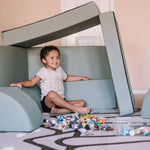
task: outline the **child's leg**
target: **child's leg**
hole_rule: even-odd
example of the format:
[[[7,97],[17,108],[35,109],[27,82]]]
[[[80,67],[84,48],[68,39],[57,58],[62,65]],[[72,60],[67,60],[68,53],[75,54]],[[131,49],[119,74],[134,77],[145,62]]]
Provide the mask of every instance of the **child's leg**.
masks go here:
[[[85,107],[85,101],[83,100],[71,100],[67,102],[70,103],[72,105],[76,107]],[[68,113],[72,112],[73,111],[63,108],[52,108],[51,113],[51,114],[56,113],[54,114]]]
[[[70,104],[75,106],[78,107],[85,107],[86,103],[84,100],[71,100],[67,102],[70,103]]]
[[[88,113],[90,112],[90,108],[86,107],[77,107],[73,105],[66,101],[62,98],[54,91],[50,91],[47,95],[45,99],[45,104],[50,108],[52,108],[52,105],[53,103],[58,106],[66,109],[69,111],[73,112],[77,112],[82,114],[84,113]]]

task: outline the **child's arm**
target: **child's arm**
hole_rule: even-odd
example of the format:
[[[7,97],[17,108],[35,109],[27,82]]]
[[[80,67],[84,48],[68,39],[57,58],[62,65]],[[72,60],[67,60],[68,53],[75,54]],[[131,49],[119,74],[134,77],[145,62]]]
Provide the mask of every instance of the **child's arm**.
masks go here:
[[[41,79],[39,78],[41,77],[36,76],[34,77],[30,80],[20,82],[16,83],[12,83],[11,82],[10,87],[17,86],[20,88],[21,91],[22,87],[22,86],[27,87],[31,87],[38,83]]]
[[[90,81],[88,80],[92,79],[92,77],[78,76],[76,76],[68,75],[66,80],[64,81],[77,81],[81,80]]]

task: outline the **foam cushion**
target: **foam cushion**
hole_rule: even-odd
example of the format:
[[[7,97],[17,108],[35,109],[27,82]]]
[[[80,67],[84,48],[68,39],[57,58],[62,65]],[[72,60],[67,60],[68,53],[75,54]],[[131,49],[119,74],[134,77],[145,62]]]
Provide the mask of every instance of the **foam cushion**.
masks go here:
[[[25,131],[29,132],[41,126],[43,122],[41,112],[38,106],[35,102],[29,95],[22,91],[17,88],[7,87],[0,87],[0,123],[0,131]]]
[[[42,111],[43,111],[41,105],[41,101],[40,97],[41,91],[39,87],[40,86],[35,85],[34,87],[28,87],[30,88],[24,87],[22,87],[22,91],[26,93],[27,94],[32,97],[32,98],[36,103],[40,109]]]
[[[144,118],[150,118],[150,89],[149,89],[144,98],[143,105],[142,103],[141,116]]]
[[[116,102],[115,93],[112,81],[112,79],[100,79],[102,80],[97,80],[83,81],[69,82],[65,82],[65,86],[67,90],[66,91],[66,98],[67,100],[84,99],[86,102],[86,106],[93,108],[116,108]]]
[[[111,78],[110,66],[109,65],[106,49],[104,46],[68,46],[70,47],[63,46],[62,47],[58,47],[60,50],[60,55],[61,53],[60,60],[60,64],[64,70],[68,75],[76,75],[89,76],[93,78],[94,79],[104,79]],[[28,51],[28,63],[29,69],[28,67],[29,73],[29,78],[35,77],[34,76],[43,65],[40,60],[40,52],[41,48],[29,48]]]
[[[93,78],[94,79],[89,82],[80,81],[74,82],[65,82],[65,91],[66,91],[65,95],[67,100],[81,99],[85,99],[87,106],[91,107],[92,108],[115,108],[116,106],[116,100],[115,93],[112,80],[111,78],[111,74],[108,60],[106,50],[104,46],[100,47],[100,46],[77,46],[71,47],[73,46],[69,47],[59,47],[61,56],[60,57],[61,66],[68,75],[74,75],[89,76]],[[40,60],[40,52],[41,48],[29,48],[28,51],[28,56],[29,74],[29,78],[32,78],[38,71],[43,65]]]
[[[106,49],[106,47],[102,46],[72,46],[68,47],[60,47],[61,55],[60,60],[62,68],[63,66],[64,71],[68,73],[70,75],[74,75],[89,76],[93,78],[94,79],[102,79],[111,78],[110,66],[109,65]]]
[[[117,99],[120,112],[121,117],[122,116],[126,115],[131,114],[134,112],[134,102],[131,90],[126,66],[125,65],[125,60],[123,55],[123,51],[122,49],[117,27],[115,17],[113,12],[108,12],[100,14],[100,22],[101,20],[102,29],[105,41],[107,52],[111,70],[112,76],[113,81]]]
[[[12,30],[7,31],[3,33],[4,44],[21,46],[24,47],[28,47],[49,41],[75,33],[91,27],[97,25],[101,23],[105,41],[106,47],[107,52],[113,80],[116,95],[120,111],[120,115],[126,115],[134,113],[134,103],[127,71],[125,64],[123,53],[116,23],[115,17],[113,12],[99,13],[98,9],[95,4],[95,3],[91,2],[84,5],[51,18],[32,24]],[[67,19],[70,17],[72,19]],[[95,77],[97,77],[97,73]],[[38,68],[39,66],[35,67]],[[60,22],[61,19],[61,24]],[[98,69],[100,68],[95,68]]]
[[[28,78],[28,73],[27,56],[27,50],[23,48],[16,47],[10,46],[0,46],[0,68],[1,72],[0,73],[0,87],[3,86],[9,86],[9,84],[13,82],[17,82],[25,80],[29,79]]]
[[[99,10],[95,3],[91,2],[63,13],[37,22],[27,25],[17,28],[5,31],[2,32],[3,42],[4,45],[13,45],[23,47],[29,47],[53,40],[72,34],[89,28],[99,24]]]

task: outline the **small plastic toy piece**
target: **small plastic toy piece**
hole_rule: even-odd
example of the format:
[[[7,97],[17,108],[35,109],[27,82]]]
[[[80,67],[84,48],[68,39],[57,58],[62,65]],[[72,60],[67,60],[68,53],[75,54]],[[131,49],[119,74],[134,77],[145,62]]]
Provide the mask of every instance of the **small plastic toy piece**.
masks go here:
[[[52,124],[55,126],[57,126],[59,124],[55,121],[57,120],[51,120]]]
[[[99,122],[97,122],[97,126],[101,126],[101,123]]]
[[[59,128],[57,129],[65,130],[66,128],[66,126],[64,125],[59,125]]]
[[[79,124],[78,127],[78,129],[83,128],[82,124]]]
[[[82,123],[83,128],[88,124],[86,123]]]
[[[129,130],[130,129],[127,128],[123,129],[123,130],[121,134],[124,136],[130,135],[129,134]]]
[[[88,124],[84,127],[86,130],[90,130],[90,126]]]
[[[104,118],[106,117],[98,117],[98,120],[101,124],[105,124],[106,119]]]
[[[111,126],[106,125],[104,126],[102,126],[101,129],[103,131],[113,131],[113,128],[109,127]]]
[[[140,135],[142,132],[143,131],[139,128],[137,129],[135,129],[135,135]]]
[[[43,119],[44,124],[45,123],[49,123],[49,120],[45,119]]]
[[[73,130],[78,129],[78,124],[74,124],[73,126],[72,124],[72,128],[75,129]]]
[[[58,116],[56,117],[58,121],[62,121],[64,118],[64,116]]]
[[[46,128],[51,127],[53,127],[54,126],[52,122],[50,121],[49,120],[49,124],[45,125]]]
[[[150,128],[148,127],[144,127],[143,130],[142,134],[145,136],[149,136],[150,134]]]
[[[132,136],[136,135],[135,134],[135,129],[134,131],[133,129],[129,131],[129,135]]]

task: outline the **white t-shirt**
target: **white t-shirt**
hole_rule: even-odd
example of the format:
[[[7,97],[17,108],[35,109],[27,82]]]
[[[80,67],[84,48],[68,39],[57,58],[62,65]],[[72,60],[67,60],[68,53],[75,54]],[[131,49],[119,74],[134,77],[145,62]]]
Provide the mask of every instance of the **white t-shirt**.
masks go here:
[[[41,79],[40,83],[41,91],[41,101],[45,95],[46,96],[50,91],[56,91],[62,98],[66,97],[64,95],[64,89],[63,80],[66,80],[67,76],[67,75],[60,66],[57,69],[56,67],[56,71],[53,71],[44,67],[41,68],[36,75],[40,77]]]

